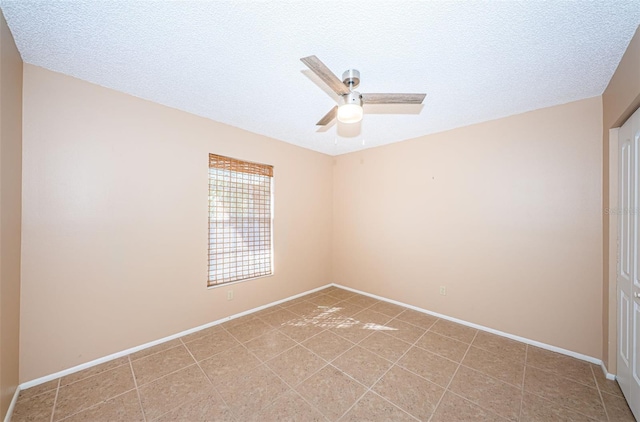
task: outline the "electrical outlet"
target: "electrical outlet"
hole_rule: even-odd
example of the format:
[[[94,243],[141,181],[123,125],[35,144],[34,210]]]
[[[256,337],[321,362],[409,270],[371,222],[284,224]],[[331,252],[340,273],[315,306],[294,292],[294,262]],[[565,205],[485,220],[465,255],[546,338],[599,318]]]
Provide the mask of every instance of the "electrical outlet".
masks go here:
[[[233,290],[228,290],[227,293],[227,300],[233,300],[234,296],[234,294]]]
[[[440,295],[446,295],[446,287],[444,286],[440,286],[440,287],[439,291]]]

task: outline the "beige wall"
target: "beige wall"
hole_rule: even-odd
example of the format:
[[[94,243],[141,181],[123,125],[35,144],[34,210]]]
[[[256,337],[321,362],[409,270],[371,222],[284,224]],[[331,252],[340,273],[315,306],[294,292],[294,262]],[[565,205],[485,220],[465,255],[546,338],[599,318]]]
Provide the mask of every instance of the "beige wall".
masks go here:
[[[0,11],[0,419],[3,419],[18,384],[19,351],[20,283],[21,208],[21,187],[22,167],[21,163],[22,145],[22,61],[2,13]]]
[[[334,216],[333,265],[335,282],[492,328],[599,358],[602,353],[601,145],[602,119],[601,99],[596,97],[337,157],[334,174]],[[446,296],[439,295],[440,285],[446,286]]]
[[[293,295],[331,282],[332,161],[331,157],[143,100],[30,65],[24,65],[24,141],[22,305],[20,379],[26,381]],[[235,295],[234,301],[226,301],[226,288],[207,289],[207,224],[208,156],[210,152],[275,166],[275,276],[232,285]]]
[[[636,32],[606,89],[602,96],[603,102],[603,192],[605,207],[613,208],[617,207],[617,145],[609,145],[609,129],[620,127],[640,105],[640,26]],[[609,371],[615,374],[616,368],[616,340],[617,336],[616,323],[616,258],[617,221],[615,215],[603,214],[603,230],[604,234],[603,251],[604,256],[603,275],[603,360]]]

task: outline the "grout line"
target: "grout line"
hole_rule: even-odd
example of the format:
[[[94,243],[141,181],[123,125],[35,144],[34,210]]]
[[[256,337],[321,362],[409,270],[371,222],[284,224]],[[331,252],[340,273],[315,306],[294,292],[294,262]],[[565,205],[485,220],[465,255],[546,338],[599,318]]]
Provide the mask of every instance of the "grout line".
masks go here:
[[[408,416],[412,419],[417,421],[421,420],[406,411],[397,405],[376,392],[370,389],[365,393],[366,396],[366,393],[370,393],[378,397],[403,413]],[[362,397],[358,399],[350,409],[342,415],[338,421],[338,422],[344,418],[347,414],[355,405],[361,401],[364,396],[364,394]]]
[[[142,405],[141,398],[136,378],[134,370],[132,364],[131,355],[128,355],[127,357],[133,379],[136,392],[139,402],[139,404],[143,418],[144,421],[146,422],[147,418],[146,419],[146,414]]]
[[[84,408],[69,415],[64,417],[63,419],[58,419],[57,422],[63,422],[68,420],[80,414],[85,412],[96,408],[108,402],[118,398],[135,390],[135,388],[133,388],[120,393],[116,395],[100,401],[88,407]]]
[[[527,365],[528,353],[529,345],[525,345],[525,354],[524,365],[522,381],[521,392],[521,396],[520,407],[518,415],[518,421],[521,420],[522,416],[522,412],[524,399],[525,389],[524,391],[525,385],[526,371]]]
[[[542,368],[538,366],[524,363],[525,365],[535,369],[546,373],[554,376],[564,378],[570,381],[592,389],[599,389],[598,385],[596,380],[594,378],[595,385],[589,384],[566,375],[562,375],[560,372],[552,370],[548,368]],[[581,363],[589,364],[585,362]],[[593,377],[593,371],[592,374]]]
[[[367,392],[371,392],[377,394],[372,388],[396,365],[413,347],[417,347],[416,344],[428,331],[428,328],[424,333],[417,337],[415,341],[412,343],[407,342],[401,339],[399,339],[393,336],[388,336],[395,340],[404,342],[411,345],[394,361],[392,361],[381,356],[380,357],[387,360],[391,362],[390,367],[374,382],[368,387],[360,382],[360,384],[365,386],[366,390],[364,394],[359,397],[339,418],[340,419],[344,417],[362,398]],[[356,345],[358,345],[367,338],[373,334],[372,332],[370,335],[359,341]],[[427,381],[435,385],[438,385],[428,380]],[[404,411],[401,407],[397,405],[395,406],[399,408]],[[389,322],[390,322],[396,318],[392,318]],[[371,352],[378,356],[375,352]],[[348,376],[349,375],[341,371],[343,373]],[[413,374],[413,372],[409,371],[409,372]],[[435,407],[434,410],[435,413]]]
[[[300,342],[279,331],[279,333],[284,335],[292,341],[295,344],[278,354],[264,361],[263,361],[242,343],[241,344],[247,351],[249,353],[257,359],[261,363],[256,367],[263,366],[272,373],[285,384],[288,388],[299,396],[328,421],[328,418],[315,406],[311,403],[295,389],[295,387],[290,384],[277,373],[267,365],[267,362],[272,360],[286,352],[298,346],[300,346],[320,358],[325,364],[297,384],[295,385],[300,385],[328,365],[325,359],[317,355],[312,351],[306,347]],[[270,402],[253,414],[256,414],[270,406],[282,396],[282,395],[277,396]],[[327,330],[323,328],[323,330],[309,338],[316,336]],[[269,333],[278,329],[276,327],[275,329],[268,331]],[[293,313],[296,317],[300,317],[297,314]],[[231,406],[227,406],[231,411]],[[308,340],[307,338],[302,341]],[[221,327],[226,329],[227,329],[223,326]]]
[[[295,386],[298,386],[304,383],[304,382],[329,365],[327,364],[324,365],[294,386],[289,383],[285,380],[265,363],[262,364],[286,385],[289,389],[300,397],[308,404],[328,421],[329,419],[314,405],[310,402],[301,394],[295,389]],[[286,392],[278,396],[268,404],[255,413],[257,413],[266,408],[272,406],[274,402],[285,394]]]
[[[593,421],[597,421],[592,416],[586,415],[584,411],[582,409],[578,409],[570,407],[554,402],[547,398],[542,396],[541,395],[534,392],[529,391],[528,394],[533,395],[545,402],[552,404],[561,408],[564,410],[584,416],[585,418],[589,419],[589,422]]]
[[[429,418],[429,421],[431,421],[443,399],[449,389],[450,386],[457,373],[468,353],[479,332],[480,331],[476,331],[473,338],[469,344],[466,351],[462,358],[458,364],[458,366],[451,377],[447,385],[444,389],[444,391],[441,397],[438,401],[434,408],[433,412]]]
[[[181,336],[179,339],[182,344],[191,356],[202,373],[209,382],[210,384],[210,388],[214,389],[216,393],[220,398],[229,411],[229,412],[234,420],[238,420],[233,412],[232,412],[231,408],[222,396],[213,382],[208,375],[202,368],[199,361],[195,357],[186,345]],[[194,402],[201,398],[203,398],[199,396],[187,401],[172,409],[162,415],[157,418],[159,418],[167,414],[181,406],[185,404]],[[229,350],[238,346],[232,346]]]
[[[450,390],[446,390],[451,394],[454,395],[466,402],[470,403],[470,404],[479,408],[485,412],[486,412],[500,419],[498,420],[506,422],[511,421],[513,420],[508,417],[506,417],[499,414],[494,411],[487,408],[473,401],[468,398],[463,396],[460,394]],[[492,421],[494,420],[493,418]]]
[[[54,400],[50,422],[52,422],[54,421],[54,417],[57,404],[57,401],[59,392],[61,385],[60,387],[61,382],[61,378],[58,378],[58,384],[57,382],[56,392]]]
[[[608,414],[608,413],[602,394],[603,394],[598,384],[597,380],[593,371],[593,367],[591,367],[591,372],[593,377],[596,384],[596,388],[601,401],[601,403],[608,421],[610,421],[611,420]]]

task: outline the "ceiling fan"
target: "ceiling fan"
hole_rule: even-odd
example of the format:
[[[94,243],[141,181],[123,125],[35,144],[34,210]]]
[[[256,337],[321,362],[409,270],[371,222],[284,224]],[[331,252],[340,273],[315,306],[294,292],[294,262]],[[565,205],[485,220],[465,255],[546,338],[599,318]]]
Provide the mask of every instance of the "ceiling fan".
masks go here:
[[[329,112],[315,124],[319,126],[324,126],[328,124],[337,117],[340,122],[347,123],[355,123],[360,121],[363,116],[362,104],[421,104],[426,96],[426,94],[378,93],[366,93],[362,94],[353,90],[360,84],[360,71],[353,69],[345,71],[342,76],[342,81],[321,61],[314,55],[299,59],[319,77],[337,94],[341,97],[341,104],[332,108]]]

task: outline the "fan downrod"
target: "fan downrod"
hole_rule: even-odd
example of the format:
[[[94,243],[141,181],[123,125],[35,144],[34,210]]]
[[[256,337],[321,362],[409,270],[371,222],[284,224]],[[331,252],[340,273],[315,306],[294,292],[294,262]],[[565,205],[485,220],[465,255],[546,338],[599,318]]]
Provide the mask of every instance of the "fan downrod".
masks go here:
[[[349,69],[343,73],[342,78],[343,83],[351,89],[352,89],[358,86],[360,82],[360,73],[358,70],[354,69]]]

